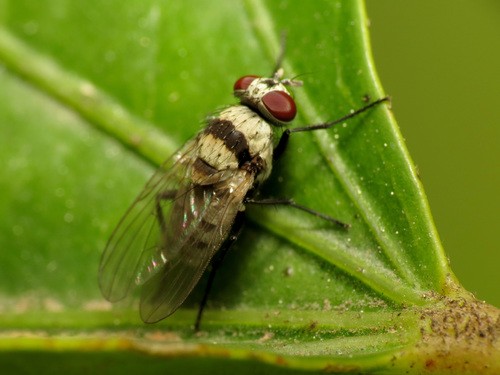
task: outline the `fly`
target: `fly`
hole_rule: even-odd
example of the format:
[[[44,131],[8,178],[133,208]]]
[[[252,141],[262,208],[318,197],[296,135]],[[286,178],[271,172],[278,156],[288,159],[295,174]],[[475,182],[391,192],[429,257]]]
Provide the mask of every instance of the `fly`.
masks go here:
[[[104,297],[112,302],[124,299],[136,285],[141,287],[140,316],[145,323],[153,323],[172,315],[190,294],[216,253],[222,248],[227,249],[238,236],[246,204],[288,205],[330,221],[342,228],[348,228],[347,224],[298,204],[290,199],[252,199],[253,192],[270,176],[273,161],[283,155],[291,133],[327,129],[375,106],[389,98],[379,99],[335,121],[284,130],[276,146],[273,142],[273,129],[289,124],[296,117],[296,106],[288,87],[301,85],[300,81],[283,78],[283,70],[280,66],[281,57],[271,78],[250,75],[239,78],[234,85],[234,95],[239,99],[240,104],[227,107],[206,120],[206,127],[163,164],[151,178],[121,220],[108,241],[100,262],[99,283]],[[199,329],[201,316],[214,275],[212,271],[194,328]]]

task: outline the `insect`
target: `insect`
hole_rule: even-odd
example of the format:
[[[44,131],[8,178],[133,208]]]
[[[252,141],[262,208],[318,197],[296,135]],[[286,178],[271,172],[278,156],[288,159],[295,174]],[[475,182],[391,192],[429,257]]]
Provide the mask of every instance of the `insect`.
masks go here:
[[[282,78],[281,57],[271,78],[250,75],[239,78],[234,85],[234,93],[241,103],[227,107],[206,120],[206,127],[163,164],[147,183],[142,191],[122,218],[109,240],[101,259],[99,273],[99,284],[105,298],[113,302],[123,299],[137,286],[141,286],[140,316],[144,322],[153,323],[163,319],[174,313],[190,294],[214,256],[220,249],[229,247],[236,238],[241,225],[245,206],[249,204],[287,205],[318,216],[346,229],[348,225],[296,203],[290,199],[253,199],[253,193],[270,175],[273,161],[283,155],[291,133],[327,129],[388,99],[379,99],[335,121],[284,130],[277,144],[272,143],[274,128],[288,125],[296,117],[296,106],[288,87],[301,85],[300,81]],[[212,271],[194,328],[199,329],[203,309],[213,278]]]

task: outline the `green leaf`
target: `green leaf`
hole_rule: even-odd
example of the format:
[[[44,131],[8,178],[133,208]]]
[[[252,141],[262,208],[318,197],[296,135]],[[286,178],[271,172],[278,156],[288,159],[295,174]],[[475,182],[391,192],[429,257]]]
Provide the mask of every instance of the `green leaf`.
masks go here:
[[[26,1],[4,1],[0,32],[0,136],[4,140],[0,153],[5,166],[0,175],[0,265],[0,313],[0,364],[12,372],[44,371],[31,368],[25,358],[36,358],[45,370],[100,368],[123,373],[166,371],[201,373],[208,371],[289,373],[316,370],[364,372],[498,371],[498,310],[478,302],[459,286],[442,250],[420,182],[388,106],[383,104],[329,130],[294,134],[283,158],[273,166],[273,176],[263,189],[262,196],[292,197],[296,202],[351,224],[347,232],[292,208],[248,208],[249,223],[217,275],[199,335],[191,329],[206,279],[177,313],[153,327],[140,323],[136,306],[122,302],[112,308],[100,295],[96,281],[100,254],[114,226],[157,165],[200,129],[200,120],[220,106],[235,103],[230,90],[235,79],[246,74],[270,74],[278,54],[281,32],[287,31],[285,71],[289,77],[300,76],[305,86],[294,90],[300,114],[293,127],[336,119],[365,104],[364,98],[378,99],[384,96],[371,61],[364,10],[361,1],[269,2],[258,1],[178,2],[86,2],[81,4],[60,0],[38,4]]]

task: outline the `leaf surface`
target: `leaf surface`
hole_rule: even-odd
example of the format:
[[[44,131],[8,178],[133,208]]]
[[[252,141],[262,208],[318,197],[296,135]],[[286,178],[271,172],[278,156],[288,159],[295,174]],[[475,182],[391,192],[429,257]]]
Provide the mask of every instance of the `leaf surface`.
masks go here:
[[[99,293],[96,273],[102,249],[114,226],[157,166],[202,127],[201,120],[217,108],[236,102],[231,96],[232,83],[245,74],[270,75],[280,48],[280,33],[287,32],[287,47],[284,68],[288,77],[299,76],[305,86],[294,89],[299,115],[293,126],[321,123],[340,117],[385,94],[377,80],[370,54],[365,12],[361,1],[269,2],[260,1],[174,2],[73,2],[54,0],[42,5],[27,1],[4,1],[0,32],[0,136],[4,141],[0,153],[5,166],[0,175],[0,263],[0,293],[2,313],[0,348],[4,353],[40,352],[48,370],[57,364],[50,355],[54,349],[66,352],[65,363],[69,368],[86,359],[97,364],[101,355],[113,361],[115,370],[130,372],[145,360],[135,358],[137,352],[151,354],[150,363],[203,373],[205,366],[224,366],[245,373],[239,364],[257,359],[264,370],[279,374],[284,368],[368,371],[382,367],[422,338],[419,323],[421,311],[431,305],[455,283],[438,239],[420,183],[388,106],[383,104],[327,131],[293,134],[286,155],[273,166],[273,175],[263,189],[261,196],[287,198],[352,225],[347,232],[290,207],[248,207],[248,225],[218,273],[203,322],[204,333],[194,336],[191,328],[206,279],[177,313],[158,325],[144,327],[133,304],[119,303],[112,310]],[[23,355],[8,357],[8,365],[18,369]],[[155,356],[197,358],[194,362],[178,359],[161,362]],[[405,359],[397,365],[405,369]]]

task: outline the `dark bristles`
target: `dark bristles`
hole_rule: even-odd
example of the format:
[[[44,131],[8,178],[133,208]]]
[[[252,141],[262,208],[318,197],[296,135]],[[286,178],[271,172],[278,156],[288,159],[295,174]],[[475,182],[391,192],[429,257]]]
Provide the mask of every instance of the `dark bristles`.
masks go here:
[[[280,46],[280,50],[273,72],[273,77],[275,77],[279,69],[281,68],[283,60],[285,55],[286,45],[287,35],[286,31],[282,31],[281,35]]]

